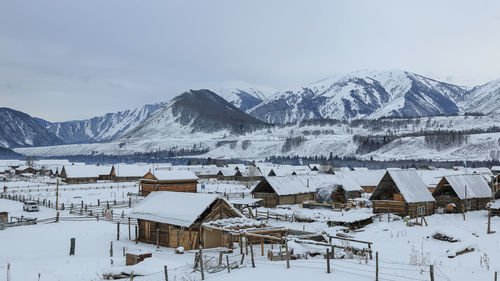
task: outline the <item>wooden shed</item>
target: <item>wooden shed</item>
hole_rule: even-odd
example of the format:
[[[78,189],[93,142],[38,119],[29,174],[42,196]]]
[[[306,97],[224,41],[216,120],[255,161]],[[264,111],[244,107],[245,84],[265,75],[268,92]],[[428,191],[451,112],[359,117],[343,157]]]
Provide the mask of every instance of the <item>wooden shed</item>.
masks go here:
[[[417,217],[423,215],[429,215],[434,213],[435,201],[428,189],[415,170],[395,170],[389,169],[382,178],[380,182],[375,189],[370,199],[373,204],[373,213],[392,213],[403,216]]]
[[[315,196],[316,190],[311,183],[311,179],[309,177],[299,176],[290,176],[286,177],[268,176],[259,182],[251,192],[255,199],[256,198],[262,199],[260,205],[264,207],[273,208],[279,205],[290,205],[302,203],[310,200],[314,200]]]
[[[240,212],[235,209],[223,199],[211,194],[175,192],[163,191],[165,192],[152,192],[140,203],[136,207],[132,209],[128,216],[138,220],[139,235],[138,240],[141,242],[163,246],[176,248],[181,246],[188,250],[198,249],[200,241],[205,248],[218,247],[227,247],[232,242],[232,238],[222,233],[203,232],[201,228],[202,223],[215,220],[231,218],[243,217]]]
[[[112,166],[96,165],[71,165],[67,166],[63,166],[60,175],[66,183],[71,184],[87,183],[91,183],[96,182],[101,179],[105,180],[105,179],[109,180],[114,174],[114,169]]]
[[[491,200],[492,192],[487,182],[482,175],[474,174],[470,174],[468,175],[458,175],[444,176],[439,182],[432,194],[436,201],[436,206],[444,208],[449,212],[458,212],[460,213],[466,210],[485,210],[487,203]]]
[[[139,184],[139,193],[142,195],[147,195],[154,191],[167,191],[184,192],[197,193],[197,188],[198,178],[193,172],[185,170],[165,170],[155,170],[154,173],[150,171],[144,175]]]

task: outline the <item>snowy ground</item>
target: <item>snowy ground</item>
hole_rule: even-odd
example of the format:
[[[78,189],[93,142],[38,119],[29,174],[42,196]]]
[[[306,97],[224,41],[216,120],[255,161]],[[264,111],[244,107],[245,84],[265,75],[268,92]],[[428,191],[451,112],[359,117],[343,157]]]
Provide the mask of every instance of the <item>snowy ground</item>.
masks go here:
[[[11,281],[37,280],[38,273],[42,274],[40,280],[88,281],[101,279],[103,273],[133,272],[145,276],[134,279],[151,281],[164,280],[163,266],[168,265],[170,280],[201,280],[200,271],[193,272],[194,251],[176,256],[173,249],[161,247],[158,251],[154,245],[136,244],[128,239],[128,228],[123,224],[120,231],[121,241],[116,240],[116,224],[105,220],[86,221],[63,221],[54,223],[14,227],[0,230],[0,276],[6,276],[8,262],[10,266]],[[492,217],[492,229],[497,233],[487,234],[487,211],[467,212],[465,222],[462,215],[438,214],[426,218],[429,226],[408,226],[401,219],[388,222],[386,214],[359,231],[351,231],[346,234],[355,239],[373,242],[372,249],[379,253],[380,280],[429,280],[429,264],[435,265],[435,280],[493,280],[494,270],[500,270],[500,217]],[[242,266],[227,273],[226,269],[216,273],[206,273],[206,280],[269,280],[272,275],[272,280],[375,280],[375,261],[360,259],[335,259],[332,263],[332,274],[326,274],[326,260],[320,257],[311,257],[307,260],[292,260],[290,269],[286,268],[286,262],[272,262],[261,256],[260,245],[254,245],[256,268],[252,268],[248,255]],[[273,213],[292,214],[313,218],[318,221],[310,223],[269,220],[269,224],[297,230],[334,234],[343,227],[327,227],[326,220],[345,219],[370,215],[370,209],[361,209],[348,211],[310,210],[291,205],[288,209],[270,209]],[[132,186],[123,188],[65,191],[61,193],[61,200],[68,202],[74,200],[92,202],[99,198],[120,197],[122,191],[137,190]],[[9,216],[45,218],[55,217],[56,210],[42,207],[38,213],[29,213],[22,211],[22,203],[0,198],[0,211],[9,211]],[[248,192],[246,185],[206,180],[204,192]],[[124,267],[125,260],[122,254],[123,246],[127,252],[152,253],[153,257],[135,266]],[[320,246],[305,246],[291,241],[289,246],[299,253],[308,250],[327,251]],[[445,242],[431,238],[437,232],[460,240],[455,243]],[[69,246],[71,237],[76,238],[76,256],[69,257]],[[218,250],[205,250],[205,259],[218,260]],[[336,245],[364,248],[362,243],[335,241]],[[241,261],[241,256],[235,244],[236,251],[229,256],[231,262]],[[448,257],[468,247],[475,251],[452,258]],[[110,241],[114,246],[114,257],[109,257]],[[70,216],[67,210],[60,213],[64,217]],[[21,194],[29,193],[23,186]],[[265,252],[270,249],[271,245],[265,245]],[[53,195],[49,190],[47,199]],[[268,209],[259,208],[263,213]],[[125,214],[130,209],[124,208]]]

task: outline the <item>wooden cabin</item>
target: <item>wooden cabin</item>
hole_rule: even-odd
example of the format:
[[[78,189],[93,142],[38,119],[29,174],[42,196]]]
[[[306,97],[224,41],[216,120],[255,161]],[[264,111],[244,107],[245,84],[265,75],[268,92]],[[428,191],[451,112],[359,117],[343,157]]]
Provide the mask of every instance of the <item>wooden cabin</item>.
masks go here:
[[[436,201],[436,206],[443,208],[448,212],[456,212],[460,213],[464,211],[481,210],[486,209],[487,202],[491,201],[492,194],[491,189],[482,175],[474,174],[467,175],[458,175],[444,176],[439,182],[432,194]]]
[[[200,241],[205,248],[222,247],[229,247],[232,242],[232,238],[226,234],[214,232],[201,231],[201,225],[206,222],[230,218],[238,218],[243,216],[235,209],[223,199],[211,194],[176,192],[162,191],[164,192],[151,192],[146,198],[130,211],[128,217],[137,219],[139,232],[138,241],[150,244],[158,244],[161,246],[176,248],[182,246],[186,250],[199,249]]]
[[[63,167],[60,173],[60,177],[63,178],[63,181],[69,184],[94,183],[101,179],[103,180],[107,179],[108,181],[114,174],[114,169],[112,166],[98,165],[70,165],[68,166],[63,166]]]
[[[198,178],[195,174],[190,171],[182,170],[165,170],[155,170],[154,173],[150,171],[144,175],[139,184],[139,194],[143,195],[145,196],[154,191],[164,191],[185,192],[196,193],[197,191]]]
[[[415,217],[423,215],[430,215],[434,213],[435,204],[435,200],[425,184],[418,175],[415,170],[395,170],[389,169],[382,178],[370,198],[373,204],[373,213],[393,213],[402,216],[406,216]]]
[[[32,167],[28,166],[22,166],[15,169],[15,173],[16,175],[29,174],[27,173],[34,175],[38,173],[38,171]]]
[[[219,180],[224,180],[231,181],[235,180],[235,175],[237,171],[233,168],[222,168],[217,172],[216,177]]]
[[[310,200],[314,200],[316,191],[316,189],[312,187],[310,179],[308,177],[300,176],[290,176],[286,177],[268,176],[259,182],[251,192],[254,198],[262,199],[260,205],[264,207],[273,208],[279,205],[288,205],[299,204]]]
[[[134,181],[140,180],[146,174],[153,168],[153,166],[148,164],[140,164],[142,165],[134,164],[117,164],[115,167],[115,172],[116,172],[112,178],[112,180],[117,182]]]

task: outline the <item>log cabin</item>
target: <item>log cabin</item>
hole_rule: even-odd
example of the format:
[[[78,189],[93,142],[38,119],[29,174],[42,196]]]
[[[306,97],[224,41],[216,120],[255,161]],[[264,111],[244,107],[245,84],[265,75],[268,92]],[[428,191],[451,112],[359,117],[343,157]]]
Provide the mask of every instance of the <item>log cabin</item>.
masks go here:
[[[64,179],[62,180],[68,184],[91,183],[96,182],[99,180],[107,180],[111,179],[114,175],[114,167],[105,165],[71,165],[67,166],[63,166],[59,176]]]
[[[444,176],[439,182],[432,194],[436,201],[436,206],[444,209],[448,212],[459,213],[465,211],[482,210],[486,209],[486,205],[492,199],[492,191],[487,182],[482,175],[474,174],[470,174],[468,175],[458,175]]]
[[[165,169],[158,170],[158,169],[153,172],[150,171],[144,175],[139,184],[139,194],[146,196],[150,193],[154,191],[167,191],[184,192],[197,193],[197,188],[198,178],[193,172],[185,170],[163,170]]]
[[[434,213],[435,204],[435,200],[425,184],[415,170],[404,170],[388,169],[375,189],[370,198],[373,204],[373,213],[392,213],[403,216],[417,217],[423,215],[430,215]]]
[[[273,208],[279,205],[288,205],[299,204],[314,199],[315,197],[316,190],[311,183],[311,181],[308,177],[300,176],[276,177],[278,176],[267,176],[257,184],[251,192],[254,198],[262,199],[260,205],[264,207]]]
[[[260,181],[250,193],[256,198],[262,199],[260,205],[264,207],[273,208],[279,205],[288,205],[299,204],[308,201],[315,201],[317,189],[332,187],[336,185],[341,185],[350,191],[356,190],[360,191],[361,187],[354,181],[347,177],[335,175],[321,174],[314,174],[312,175],[302,175],[281,177],[277,176],[269,176]]]
[[[201,225],[206,222],[223,219],[232,218],[239,218],[243,217],[241,213],[234,208],[223,199],[215,195],[211,194],[176,192],[163,191],[161,192],[151,192],[146,198],[130,211],[128,216],[138,220],[138,241],[150,244],[158,244],[161,246],[176,248],[182,246],[186,250],[199,249],[200,242],[206,248],[227,246],[232,242],[232,238],[225,234],[219,233],[202,231]]]
[[[146,174],[153,168],[153,166],[149,164],[117,164],[115,167],[115,172],[116,170],[115,176],[111,179],[117,182],[132,181],[140,180]]]

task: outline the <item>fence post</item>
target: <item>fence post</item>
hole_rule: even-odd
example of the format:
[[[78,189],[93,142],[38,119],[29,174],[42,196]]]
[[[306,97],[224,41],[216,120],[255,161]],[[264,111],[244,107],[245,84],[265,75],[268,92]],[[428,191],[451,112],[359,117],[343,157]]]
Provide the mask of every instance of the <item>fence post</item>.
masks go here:
[[[128,218],[128,232],[129,240],[131,240],[131,220],[132,219]]]
[[[433,281],[434,281],[434,266],[432,265],[430,265],[430,280]]]
[[[117,240],[121,239],[120,238],[120,222],[117,222]]]
[[[219,252],[219,259],[218,264],[219,266],[222,265],[223,257],[223,252],[221,252],[223,251]]]
[[[200,258],[199,256],[200,266],[201,276],[202,280],[204,280],[204,276],[203,263],[202,248],[201,244],[199,247],[199,254]]]
[[[227,266],[228,273],[230,273],[230,269],[229,256],[227,255],[226,254]]]
[[[264,240],[261,240],[261,256],[264,256]]]
[[[135,226],[135,244],[138,244],[138,226]]]
[[[254,255],[253,249],[253,245],[251,244],[250,243],[251,257],[252,267],[255,268]]]
[[[330,252],[328,248],[327,249],[326,257],[327,263],[327,273],[330,273]]]
[[[164,269],[164,271],[165,281],[168,281],[168,274],[167,267],[165,264]]]
[[[487,234],[490,234],[494,232],[491,232],[491,211],[488,211],[488,223],[487,230]]]
[[[60,213],[58,211],[56,214],[56,222],[59,222],[59,217]]]
[[[69,255],[71,256],[75,254],[75,246],[76,238],[71,238],[70,241],[70,251]]]
[[[378,279],[379,271],[379,265],[378,250],[376,253],[376,281],[380,280]]]
[[[113,243],[111,240],[110,245],[110,257],[113,257]]]
[[[287,264],[287,268],[290,268],[290,257],[288,245],[288,241],[286,240],[285,248],[286,252],[286,258]]]
[[[494,281],[497,281],[497,276],[498,272],[496,271],[495,270],[494,277]]]

